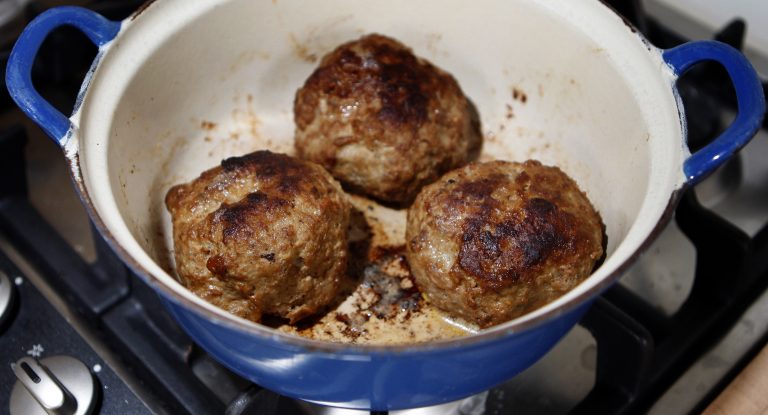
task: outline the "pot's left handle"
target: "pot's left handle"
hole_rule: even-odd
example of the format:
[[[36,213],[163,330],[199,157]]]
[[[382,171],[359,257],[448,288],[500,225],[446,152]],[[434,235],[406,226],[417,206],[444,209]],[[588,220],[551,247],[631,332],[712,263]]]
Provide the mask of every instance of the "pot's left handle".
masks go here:
[[[34,121],[59,145],[63,145],[70,128],[70,120],[38,94],[32,83],[31,72],[35,57],[41,44],[52,30],[64,25],[73,26],[80,30],[95,44],[100,47],[112,40],[120,30],[121,23],[109,20],[98,14],[85,8],[69,6],[63,6],[50,9],[36,17],[24,30],[16,42],[9,57],[6,72],[6,83],[11,96],[24,113]]]

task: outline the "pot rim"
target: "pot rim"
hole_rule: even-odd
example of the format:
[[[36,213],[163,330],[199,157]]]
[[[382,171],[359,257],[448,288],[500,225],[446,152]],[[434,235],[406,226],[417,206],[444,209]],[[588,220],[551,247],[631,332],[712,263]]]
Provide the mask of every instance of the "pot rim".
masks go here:
[[[71,163],[71,172],[77,183],[82,199],[99,231],[127,265],[156,289],[160,289],[168,299],[219,325],[254,335],[276,339],[286,345],[331,353],[417,353],[441,349],[460,348],[492,341],[502,337],[543,327],[545,323],[573,310],[598,295],[618,279],[666,225],[673,212],[683,184],[682,175],[678,178],[666,178],[672,188],[671,195],[667,194],[666,206],[658,215],[657,220],[638,245],[625,259],[603,275],[586,290],[574,289],[548,304],[523,316],[469,335],[456,338],[435,340],[424,342],[386,345],[338,343],[307,338],[279,331],[230,314],[195,296],[176,281],[179,287],[173,287],[163,281],[121,244],[98,213],[82,177],[79,159]],[[662,63],[661,50],[650,45],[642,35],[612,10],[608,9],[622,30],[631,32],[630,36],[648,52],[648,59]],[[668,68],[662,68],[659,77],[667,76],[679,114],[683,114],[678,95]],[[678,133],[683,141],[685,134],[685,120],[681,116]],[[125,21],[117,40],[132,23],[132,19]],[[74,125],[79,125],[80,112],[78,110],[72,118]],[[156,2],[147,8],[142,8],[142,13],[151,12]],[[594,273],[580,285],[596,277]],[[79,141],[73,132],[72,143]],[[594,3],[598,7],[605,5],[601,3]],[[99,68],[94,65],[93,73]],[[85,87],[83,95],[88,93]],[[685,146],[680,149],[686,151]]]

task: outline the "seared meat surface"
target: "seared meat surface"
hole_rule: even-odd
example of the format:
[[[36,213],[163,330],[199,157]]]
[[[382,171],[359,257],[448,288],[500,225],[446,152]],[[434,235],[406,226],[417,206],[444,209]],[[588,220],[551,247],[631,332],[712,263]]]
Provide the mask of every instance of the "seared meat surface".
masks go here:
[[[406,235],[408,260],[417,285],[430,303],[452,315],[485,327],[502,323],[542,306],[567,292],[588,276],[603,253],[603,228],[601,219],[585,195],[567,175],[557,168],[545,166],[535,160],[522,163],[494,161],[485,163],[473,163],[444,175],[436,182],[424,188],[408,211]]]
[[[481,145],[480,129],[469,102],[452,76],[423,59],[416,57],[409,48],[390,38],[373,34],[342,45],[324,57],[319,66],[296,93],[294,104],[294,116],[296,125],[295,144],[298,156],[321,164],[350,189],[386,202],[401,204],[410,203],[423,186],[436,180],[445,172],[465,164]]]
[[[244,156],[225,159],[220,166],[206,171],[190,183],[175,186],[166,194],[166,205],[172,216],[176,270],[181,282],[195,294],[221,308],[246,319],[259,322],[264,314],[287,318],[292,323],[320,310],[334,300],[346,271],[348,253],[346,236],[351,208],[338,183],[321,167],[313,163],[266,151],[258,151]]]

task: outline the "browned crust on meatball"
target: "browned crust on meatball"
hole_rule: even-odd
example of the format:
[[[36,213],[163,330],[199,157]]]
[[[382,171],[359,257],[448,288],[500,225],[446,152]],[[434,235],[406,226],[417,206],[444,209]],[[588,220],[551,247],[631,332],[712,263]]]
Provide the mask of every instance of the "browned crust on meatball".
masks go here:
[[[244,156],[225,159],[220,166],[206,171],[190,183],[173,186],[166,195],[166,205],[172,216],[176,267],[180,281],[196,295],[236,315],[258,322],[266,314],[289,319],[292,323],[321,310],[335,299],[347,266],[346,236],[350,207],[337,182],[321,166],[267,151],[258,151]]]
[[[319,66],[297,92],[294,104],[296,128],[296,147],[298,156],[320,163],[349,188],[387,202],[406,203],[413,199],[422,186],[431,182],[450,169],[463,165],[478,151],[481,144],[479,125],[466,98],[453,77],[425,60],[415,56],[409,48],[388,37],[372,34],[342,45],[324,57]]]
[[[603,253],[603,228],[601,219],[585,195],[567,175],[557,168],[545,166],[535,160],[522,163],[496,161],[487,163],[475,163],[449,173],[433,184],[424,188],[409,210],[406,235],[408,259],[417,284],[432,304],[452,314],[486,327],[512,319],[550,302],[571,289],[588,276]]]

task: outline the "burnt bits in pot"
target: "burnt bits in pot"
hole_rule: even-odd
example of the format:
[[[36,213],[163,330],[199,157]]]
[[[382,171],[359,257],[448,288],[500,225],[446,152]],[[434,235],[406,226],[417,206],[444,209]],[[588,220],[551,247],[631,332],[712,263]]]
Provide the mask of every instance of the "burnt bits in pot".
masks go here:
[[[274,324],[278,330],[318,340],[364,344],[399,344],[421,342],[463,336],[474,331],[472,327],[463,326],[450,320],[424,300],[414,281],[406,258],[404,245],[394,243],[402,238],[393,237],[385,228],[386,216],[393,214],[404,214],[404,212],[378,206],[362,197],[350,196],[353,205],[348,236],[350,257],[347,283],[329,312],[301,321],[298,325]]]

